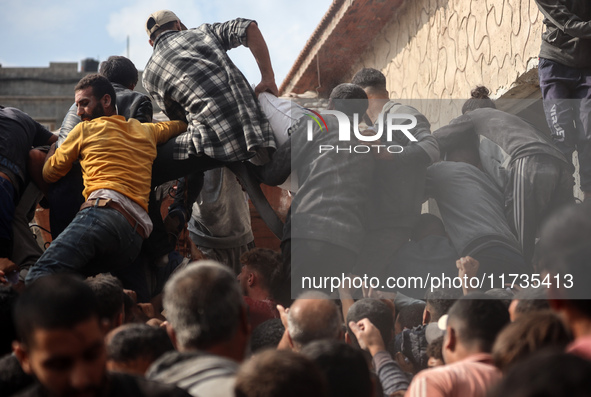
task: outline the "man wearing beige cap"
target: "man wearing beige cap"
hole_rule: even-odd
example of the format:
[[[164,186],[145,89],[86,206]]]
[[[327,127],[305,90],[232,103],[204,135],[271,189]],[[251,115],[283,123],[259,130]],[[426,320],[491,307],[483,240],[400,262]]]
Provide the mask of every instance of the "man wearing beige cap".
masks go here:
[[[255,93],[267,91],[278,94],[267,46],[255,21],[240,18],[223,23],[204,24],[194,29],[187,30],[174,13],[166,9],[151,14],[146,23],[146,31],[150,37],[149,41],[154,50],[143,74],[143,85],[171,120],[188,120],[188,132],[169,144],[170,152],[161,151],[164,157],[194,164],[198,169],[211,168],[212,159],[223,162],[232,162],[248,160],[261,152],[276,146],[268,120],[264,116],[256,99]],[[225,52],[240,45],[249,47],[261,70],[262,79],[253,92],[246,79]],[[154,167],[155,177],[159,175],[157,162]]]
[[[237,174],[258,211],[276,235],[282,231],[282,224],[272,210],[258,186],[246,173],[240,174],[244,169],[240,162],[256,157],[263,162],[276,145],[272,130],[257,101],[256,94],[266,91],[278,96],[278,92],[266,43],[255,21],[238,18],[224,23],[204,24],[188,31],[172,11],[162,10],[150,15],[145,26],[153,52],[143,74],[143,85],[156,102],[171,120],[186,120],[188,124],[187,132],[159,147],[157,159],[154,163],[152,184],[157,185],[192,173],[196,181],[202,180],[201,173],[205,170],[227,165]],[[240,45],[249,47],[261,71],[262,81],[253,89],[225,52]],[[200,191],[198,187],[189,191],[188,205],[192,204]]]

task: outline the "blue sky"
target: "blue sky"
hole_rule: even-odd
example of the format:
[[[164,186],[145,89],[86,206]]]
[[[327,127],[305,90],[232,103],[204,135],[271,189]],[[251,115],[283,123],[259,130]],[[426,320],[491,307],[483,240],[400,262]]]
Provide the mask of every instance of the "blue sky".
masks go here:
[[[129,56],[139,70],[143,70],[152,50],[148,43],[144,25],[149,14],[160,9],[169,9],[175,12],[188,28],[195,27],[203,23],[221,22],[238,17],[256,19],[268,45],[275,72],[277,85],[279,86],[311,34],[330,5],[331,0],[220,0],[216,1],[176,0],[132,0],[128,1],[106,0],[97,1],[47,0],[0,0],[0,33],[3,38],[0,42],[0,64],[5,67],[48,67],[50,62],[78,62],[85,58],[94,58],[103,61],[111,55],[127,55],[126,45],[127,35],[131,39]],[[228,52],[232,58],[251,83],[258,83],[260,76],[257,66],[248,49],[241,47]]]

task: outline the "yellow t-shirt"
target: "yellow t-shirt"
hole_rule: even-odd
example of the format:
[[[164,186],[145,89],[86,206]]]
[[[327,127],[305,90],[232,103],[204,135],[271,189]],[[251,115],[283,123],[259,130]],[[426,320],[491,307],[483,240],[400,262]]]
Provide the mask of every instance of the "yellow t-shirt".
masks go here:
[[[86,199],[94,191],[100,189],[109,189],[119,192],[140,205],[147,211],[151,180],[152,165],[157,153],[156,146],[185,131],[188,125],[181,121],[173,121],[158,123],[141,123],[135,119],[125,120],[124,116],[116,116],[102,117],[79,123],[68,135],[66,139],[45,164],[43,170],[43,178],[50,183],[58,180],[70,170],[74,161],[79,160],[82,168],[85,188],[83,194]]]

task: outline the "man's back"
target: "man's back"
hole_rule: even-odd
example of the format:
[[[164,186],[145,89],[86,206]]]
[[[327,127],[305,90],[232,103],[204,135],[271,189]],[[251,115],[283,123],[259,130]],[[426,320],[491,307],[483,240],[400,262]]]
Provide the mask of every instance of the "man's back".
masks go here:
[[[118,83],[112,83],[116,93],[116,101],[118,114],[124,116],[126,120],[132,118],[136,119],[142,123],[151,123],[153,119],[153,112],[152,103],[149,97],[139,92],[129,89]],[[81,122],[81,118],[77,114],[77,107],[74,103],[70,108],[63,121],[59,131],[59,136],[57,146],[60,146],[74,127]]]
[[[409,114],[415,117],[417,121],[416,127],[409,130],[419,142],[412,142],[399,130],[393,130],[393,141],[387,144],[397,144],[403,146],[405,151],[416,149],[421,154],[411,156],[404,161],[396,161],[404,152],[397,154],[392,154],[390,158],[376,161],[371,194],[367,229],[380,231],[386,229],[396,228],[409,230],[415,225],[421,212],[424,193],[427,166],[440,158],[437,143],[431,134],[429,121],[415,108],[390,101],[384,105],[382,111],[384,115],[382,122],[386,130],[387,117],[392,114]],[[378,128],[376,123],[373,128]]]
[[[7,107],[5,108],[0,106],[0,171],[9,174],[12,182],[17,189],[24,183],[26,175],[27,157],[32,146],[40,146],[47,143],[52,134],[38,123],[33,120],[26,114],[18,109]]]
[[[538,130],[530,123],[518,116],[491,108],[480,108],[469,112],[453,120],[450,124],[439,129],[434,134],[444,150],[450,149],[464,141],[467,135],[475,134],[488,139],[500,147],[510,159],[511,162],[523,157],[540,154],[549,155],[565,162],[567,161],[563,154],[555,147],[550,138]]]
[[[427,195],[436,199],[449,237],[460,256],[464,256],[477,249],[493,241],[500,243],[519,252],[519,246],[507,223],[504,213],[504,199],[503,194],[490,177],[473,165],[461,162],[443,161],[430,166],[427,172]]]
[[[70,133],[67,138],[53,156],[49,158],[44,169],[44,178],[49,181],[54,181],[66,174],[75,160],[80,159],[83,171],[85,187],[84,194],[86,198],[96,189],[111,189],[125,195],[147,210],[148,195],[150,187],[152,162],[156,156],[156,145],[164,142],[184,129],[184,122],[176,122],[152,124],[142,124],[133,118],[126,122],[123,116],[99,117],[98,119],[78,124]]]
[[[455,363],[426,370],[420,372],[416,375],[411,383],[406,395],[412,397],[460,397],[469,396],[473,397],[486,396],[491,386],[501,379],[501,372],[492,363],[491,355],[482,353],[483,354],[477,354]]]
[[[118,83],[112,83],[116,93],[118,114],[122,115],[127,119],[134,118],[143,123],[151,123],[153,119],[153,108],[151,99],[144,94],[130,89]]]
[[[204,24],[195,29],[180,31],[168,31],[161,34],[154,43],[154,52],[147,64],[143,76],[143,85],[171,120],[182,120],[187,117],[189,125],[187,138],[178,144],[184,149],[179,159],[183,159],[191,155],[204,154],[212,158],[223,161],[242,161],[254,156],[258,147],[274,146],[274,139],[267,119],[263,116],[252,89],[244,77],[227,55],[226,51],[246,43],[246,29],[253,21],[242,19],[237,19],[228,22],[213,24]]]
[[[194,396],[228,397],[233,396],[233,387],[236,373],[239,366],[236,362],[223,357],[202,352],[190,352],[180,353],[175,351],[166,354],[154,363],[146,374],[147,379],[173,384],[187,391]]]
[[[339,147],[337,118],[325,117],[329,132],[314,128],[314,139],[309,141],[305,123],[301,123],[291,136],[292,168],[297,171],[300,187],[292,202],[291,211],[291,237],[296,238],[306,238],[329,242],[354,251],[359,251],[363,234],[363,218],[366,210],[368,191],[370,186],[374,164],[372,154],[349,152],[348,146],[341,144],[346,149],[333,149]],[[320,147],[333,146],[332,150],[319,150]]]

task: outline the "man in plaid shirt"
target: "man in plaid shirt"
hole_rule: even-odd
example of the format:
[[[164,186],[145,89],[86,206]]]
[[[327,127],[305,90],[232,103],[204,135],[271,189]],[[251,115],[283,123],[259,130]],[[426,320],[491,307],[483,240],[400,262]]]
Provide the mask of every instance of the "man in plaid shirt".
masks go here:
[[[203,182],[203,171],[222,166],[250,159],[254,157],[261,162],[266,162],[270,153],[276,146],[272,130],[255,96],[266,91],[278,96],[277,88],[267,46],[256,23],[252,20],[238,19],[223,23],[205,24],[189,31],[172,11],[163,10],[151,14],[146,23],[146,31],[150,37],[149,42],[154,49],[143,74],[143,85],[171,120],[186,120],[189,126],[187,132],[158,147],[158,155],[153,165],[152,178],[153,186],[191,174],[193,183],[185,202],[190,206],[197,198]],[[243,75],[225,52],[240,45],[248,46],[260,68],[262,79],[254,92]],[[282,229],[281,223],[270,207],[256,182],[243,175],[241,180],[255,206],[267,224],[276,223],[271,229],[276,233]],[[150,244],[150,251],[155,257],[171,250],[163,237],[164,229],[155,196],[151,195],[149,212],[155,227]],[[183,214],[186,220],[187,211],[185,207]]]
[[[204,24],[188,31],[173,12],[165,10],[151,14],[145,25],[154,51],[143,73],[143,85],[171,120],[188,120],[188,131],[159,150],[158,159],[154,166],[155,177],[159,182],[176,178],[189,172],[219,166],[221,162],[245,161],[259,154],[263,156],[269,148],[275,148],[275,141],[268,121],[262,112],[255,95],[265,91],[279,95],[267,47],[255,21],[238,18],[224,23]],[[240,45],[248,46],[253,54],[261,71],[262,81],[253,91],[243,75],[225,52]],[[175,175],[175,168],[181,173]]]

